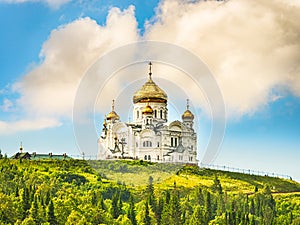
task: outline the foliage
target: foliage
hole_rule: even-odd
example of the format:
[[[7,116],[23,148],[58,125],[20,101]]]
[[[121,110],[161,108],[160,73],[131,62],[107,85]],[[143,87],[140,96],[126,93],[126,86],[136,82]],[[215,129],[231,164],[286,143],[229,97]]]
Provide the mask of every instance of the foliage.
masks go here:
[[[189,166],[184,167],[171,164],[158,164],[141,161],[94,161],[72,160],[43,160],[39,161],[21,160],[11,160],[3,157],[0,161],[0,224],[42,224],[46,225],[59,224],[84,224],[88,225],[109,224],[174,224],[235,225],[242,224],[249,225],[270,224],[279,225],[300,224],[300,191],[300,185],[296,182],[277,178],[263,177],[220,171],[216,171]],[[125,185],[135,180],[133,185]]]

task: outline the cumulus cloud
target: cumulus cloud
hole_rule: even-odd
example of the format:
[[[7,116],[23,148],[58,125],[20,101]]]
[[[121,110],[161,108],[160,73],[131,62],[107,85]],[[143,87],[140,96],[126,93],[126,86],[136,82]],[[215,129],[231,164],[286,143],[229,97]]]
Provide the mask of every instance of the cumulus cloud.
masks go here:
[[[98,58],[116,47],[139,40],[155,40],[173,43],[188,49],[202,59],[212,71],[222,91],[229,115],[234,117],[254,113],[265,105],[283,96],[288,92],[300,97],[300,25],[299,2],[292,0],[257,1],[233,0],[223,2],[213,1],[199,1],[195,2],[174,0],[166,0],[161,2],[157,8],[156,14],[145,26],[145,32],[141,37],[138,30],[133,6],[123,11],[117,8],[112,8],[107,17],[106,24],[101,26],[89,18],[82,18],[53,30],[49,38],[44,44],[40,54],[42,62],[13,86],[13,90],[22,96],[16,102],[17,106],[23,108],[27,114],[37,118],[59,118],[64,117],[71,118],[74,98],[78,85],[86,71]],[[167,73],[171,69],[158,67],[157,72]],[[114,88],[122,87],[124,82],[117,80]],[[278,87],[286,91],[283,93],[273,91]],[[190,92],[193,96],[193,85]],[[57,123],[49,123],[49,127]]]
[[[114,8],[109,12],[105,26],[100,26],[93,20],[89,18],[82,18],[53,31],[48,39],[43,46],[40,57],[44,58],[43,63],[34,69],[13,86],[14,90],[22,94],[17,103],[28,111],[29,115],[34,115],[61,116],[70,117],[72,113],[73,102],[79,82],[87,69],[95,60],[108,51],[118,46],[137,40],[137,24],[134,15],[134,8],[130,7],[124,11]]]
[[[12,3],[16,4],[18,3],[35,2],[39,2],[46,3],[50,7],[54,9],[58,9],[61,5],[65,4],[71,1],[72,0],[0,0],[0,2],[8,3],[12,4]]]
[[[243,115],[249,113],[253,113],[270,101],[270,95],[276,86],[285,86],[296,95],[300,96],[300,63],[300,27],[297,23],[300,19],[299,6],[295,1],[284,1],[280,0],[270,1],[240,1],[232,0],[224,2],[211,1],[207,2],[200,1],[195,3],[188,3],[184,1],[162,1],[157,10],[157,14],[153,21],[147,25],[145,39],[161,40],[174,43],[186,47],[205,61],[214,74],[223,93],[229,115]]]

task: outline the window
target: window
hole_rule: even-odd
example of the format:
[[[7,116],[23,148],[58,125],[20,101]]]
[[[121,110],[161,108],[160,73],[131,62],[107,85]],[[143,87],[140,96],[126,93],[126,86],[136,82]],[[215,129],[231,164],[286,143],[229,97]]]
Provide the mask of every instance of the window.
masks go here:
[[[149,154],[148,156],[148,160],[151,160],[151,156]]]
[[[144,158],[144,160],[147,160],[147,155],[145,155]]]
[[[175,147],[177,147],[177,138],[173,138],[175,139]]]
[[[152,142],[150,141],[144,141],[143,143],[143,147],[152,147]]]
[[[181,160],[183,160],[183,156],[179,156],[179,160],[183,161]]]
[[[173,137],[171,137],[171,147],[173,147]]]
[[[159,155],[157,155],[157,159],[159,162]]]
[[[157,141],[157,147],[161,146],[160,145],[159,141],[158,143]]]
[[[157,118],[157,110],[155,108],[154,113],[154,117]]]
[[[139,118],[139,111],[137,111],[137,118]]]
[[[163,112],[164,111],[160,110],[160,116],[161,120],[163,117],[162,116]]]

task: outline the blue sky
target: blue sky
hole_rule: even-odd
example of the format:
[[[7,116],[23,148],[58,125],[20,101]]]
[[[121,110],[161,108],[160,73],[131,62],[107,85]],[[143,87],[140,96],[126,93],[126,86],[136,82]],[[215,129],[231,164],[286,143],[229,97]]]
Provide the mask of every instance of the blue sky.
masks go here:
[[[227,124],[224,138],[219,154],[214,163],[220,165],[287,174],[300,181],[299,163],[300,155],[300,82],[299,78],[300,68],[300,46],[298,25],[294,21],[299,21],[298,12],[300,5],[294,1],[254,1],[250,3],[232,0],[225,3],[205,2],[149,1],[94,1],[59,1],[54,5],[45,1],[26,1],[22,3],[5,1],[0,1],[0,50],[0,75],[0,127],[0,147],[4,153],[11,155],[18,151],[20,140],[28,151],[66,153],[78,156],[71,115],[73,101],[72,94],[76,89],[78,83],[90,64],[103,54],[119,46],[139,40],[158,40],[176,44],[189,50],[200,57],[212,71],[224,96],[227,114]],[[199,148],[204,148],[210,127],[209,117],[201,114],[199,118],[200,126]],[[80,61],[73,54],[82,54],[86,59],[80,66]],[[101,112],[95,120],[101,122],[103,116]],[[184,104],[177,107],[184,109]]]

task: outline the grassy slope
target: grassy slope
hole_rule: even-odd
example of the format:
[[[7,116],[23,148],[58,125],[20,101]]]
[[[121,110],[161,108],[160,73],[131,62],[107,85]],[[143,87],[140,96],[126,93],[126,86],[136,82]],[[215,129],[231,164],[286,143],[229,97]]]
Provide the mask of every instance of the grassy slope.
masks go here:
[[[177,187],[190,189],[196,186],[211,187],[213,184],[214,177],[217,176],[220,181],[224,191],[231,192],[237,192],[252,193],[256,185],[259,188],[266,184],[267,184],[271,187],[273,192],[293,192],[300,191],[300,184],[294,181],[272,177],[260,176],[239,173],[215,170],[207,169],[200,169],[196,167],[182,167],[181,165],[149,163],[137,161],[89,161],[90,165],[97,170],[100,174],[108,179],[127,184],[128,185],[137,188],[142,188],[147,185],[149,176],[152,176],[156,187],[160,189],[165,189],[173,186],[175,180]]]

